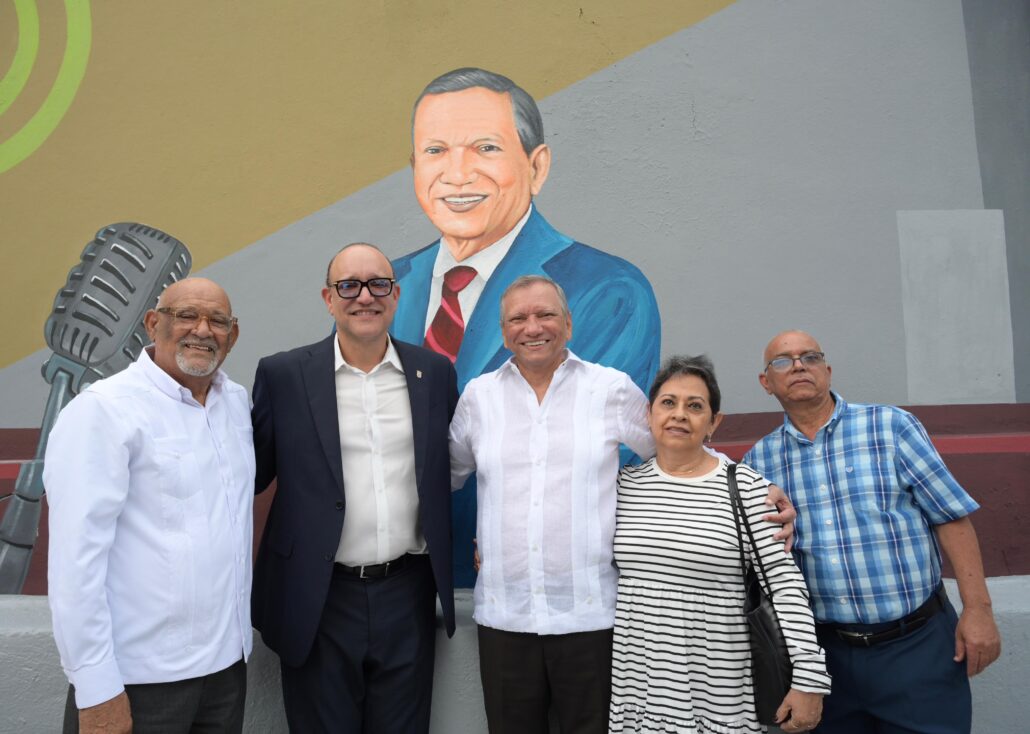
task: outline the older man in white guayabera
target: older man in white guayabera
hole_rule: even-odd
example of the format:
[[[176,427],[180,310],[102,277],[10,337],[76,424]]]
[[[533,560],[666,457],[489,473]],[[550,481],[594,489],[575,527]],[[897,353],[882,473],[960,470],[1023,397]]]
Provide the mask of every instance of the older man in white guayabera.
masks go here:
[[[49,592],[55,638],[70,685],[64,724],[64,732],[241,732],[246,688],[245,662],[252,648],[250,610],[254,455],[247,393],[219,370],[240,332],[226,293],[210,279],[190,278],[170,285],[143,320],[152,344],[124,371],[93,384],[64,407],[49,437],[43,475],[50,507]]]

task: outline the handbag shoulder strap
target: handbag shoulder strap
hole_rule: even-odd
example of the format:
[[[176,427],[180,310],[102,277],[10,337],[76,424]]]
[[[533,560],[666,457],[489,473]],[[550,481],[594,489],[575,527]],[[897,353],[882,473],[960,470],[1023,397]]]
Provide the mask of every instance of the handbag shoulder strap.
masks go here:
[[[757,550],[757,546],[738,488],[736,477],[736,462],[727,465],[727,479],[736,528],[742,573],[746,577],[746,563],[743,551],[743,542],[741,528],[746,532],[750,545],[754,562],[758,568],[757,576],[767,596],[773,596],[767,582],[764,566]]]

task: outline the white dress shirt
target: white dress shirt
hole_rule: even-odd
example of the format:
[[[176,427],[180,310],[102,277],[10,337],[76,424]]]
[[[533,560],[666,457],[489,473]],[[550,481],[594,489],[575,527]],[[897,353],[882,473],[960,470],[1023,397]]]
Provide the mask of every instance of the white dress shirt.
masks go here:
[[[611,628],[614,623],[617,571],[612,561],[620,442],[645,458],[654,455],[654,444],[646,422],[647,398],[625,373],[581,360],[570,352],[555,374],[541,403],[512,360],[469,382],[459,401],[450,429],[452,486],[458,489],[473,470],[477,473],[477,534],[482,563],[474,591],[474,619],[480,624],[502,630],[543,634],[560,634]]]
[[[43,476],[49,505],[49,595],[55,638],[65,672],[75,688],[77,707],[82,708],[110,700],[130,684],[178,681],[217,672],[250,655],[252,644],[250,613],[252,528],[255,464],[247,391],[217,371],[204,405],[152,361],[146,349],[137,361],[120,373],[91,385],[64,408],[48,438]]]
[[[532,204],[513,229],[496,242],[458,263],[444,240],[440,240],[436,259],[434,265],[425,324],[423,333],[427,333],[441,304],[444,276],[451,268],[461,265],[472,267],[476,270],[477,274],[469,284],[457,294],[463,320],[467,324],[490,277],[509,250],[528,219],[532,210]]]
[[[419,507],[415,472],[412,418],[407,382],[400,359],[390,340],[382,361],[367,373],[348,364],[342,356],[338,340],[334,340],[336,393],[345,499],[344,525],[336,557],[336,562],[354,566],[387,562],[405,554],[426,552],[426,543],[419,524]]]

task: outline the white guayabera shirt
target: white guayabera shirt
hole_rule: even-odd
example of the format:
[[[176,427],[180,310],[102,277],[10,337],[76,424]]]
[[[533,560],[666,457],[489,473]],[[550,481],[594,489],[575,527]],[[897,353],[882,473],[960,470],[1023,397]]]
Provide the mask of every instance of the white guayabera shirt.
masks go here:
[[[63,409],[49,438],[43,475],[50,507],[49,596],[56,644],[80,709],[99,704],[121,693],[123,685],[184,680],[220,671],[250,654],[252,643],[250,612],[252,532],[255,463],[248,398],[245,389],[217,371],[204,405],[152,361],[146,349],[136,361],[120,373],[92,385]]]
[[[470,381],[458,403],[450,431],[452,486],[459,489],[472,471],[477,473],[477,532],[482,564],[474,592],[474,619],[480,624],[502,630],[558,635],[613,627],[618,573],[612,562],[620,442],[645,458],[654,455],[654,443],[646,422],[647,398],[625,373],[583,361],[571,353],[558,368],[541,404],[511,359],[495,371]]]

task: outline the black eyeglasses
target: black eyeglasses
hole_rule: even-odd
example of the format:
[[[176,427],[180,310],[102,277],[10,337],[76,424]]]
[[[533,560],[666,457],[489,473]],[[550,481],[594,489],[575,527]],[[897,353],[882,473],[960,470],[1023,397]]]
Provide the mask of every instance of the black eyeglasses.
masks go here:
[[[800,361],[804,367],[815,367],[824,363],[825,359],[825,353],[816,351],[808,351],[796,357],[782,356],[770,360],[766,365],[767,370],[771,368],[773,371],[783,373],[792,369],[796,361]]]
[[[175,309],[167,307],[155,308],[155,312],[172,316],[174,325],[191,329],[198,327],[202,320],[206,320],[212,332],[222,334],[228,334],[237,322],[237,318],[218,314],[202,314],[192,309]]]
[[[383,297],[389,295],[392,291],[395,280],[391,278],[373,278],[368,280],[346,279],[328,284],[335,289],[340,298],[353,299],[359,296],[363,287],[367,287],[371,297]]]

